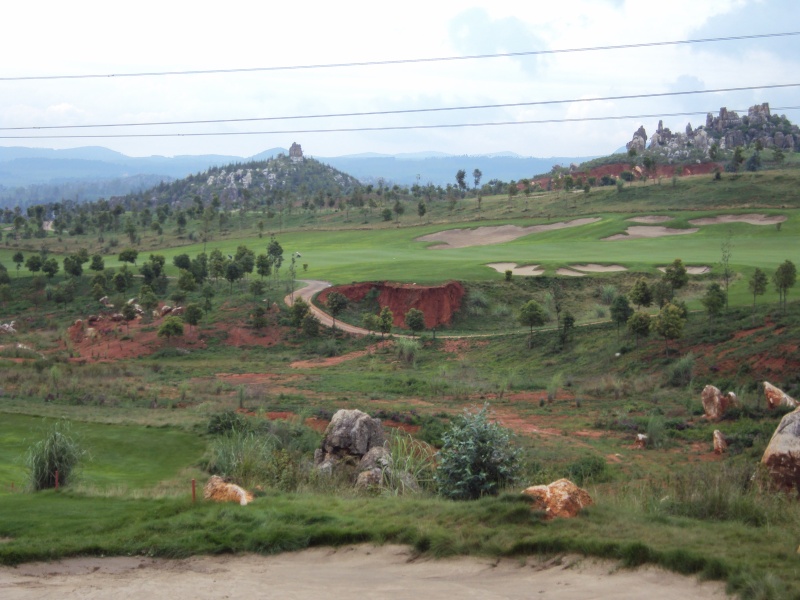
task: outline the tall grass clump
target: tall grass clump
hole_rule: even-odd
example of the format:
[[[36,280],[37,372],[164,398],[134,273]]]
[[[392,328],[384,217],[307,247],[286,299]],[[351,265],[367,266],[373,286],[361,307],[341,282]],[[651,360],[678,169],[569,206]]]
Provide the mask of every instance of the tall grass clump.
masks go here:
[[[403,362],[410,365],[414,365],[421,346],[417,340],[405,338],[399,338],[395,340],[394,348],[397,358]]]
[[[609,284],[602,286],[600,293],[601,302],[607,306],[611,305],[618,294],[616,286]]]
[[[647,440],[647,445],[649,448],[658,449],[662,448],[666,444],[668,436],[666,429],[664,418],[659,415],[652,415],[648,421],[646,430]]]
[[[53,424],[45,434],[43,438],[30,446],[25,457],[25,463],[29,476],[29,486],[35,491],[52,488],[56,486],[56,471],[58,475],[59,486],[65,486],[69,484],[77,467],[86,453],[72,434],[69,422],[65,421],[60,421]]]
[[[512,483],[517,479],[521,469],[520,449],[514,446],[509,430],[489,420],[488,405],[476,413],[466,412],[453,420],[448,430],[443,436],[443,446],[437,455],[438,463],[435,474],[435,481],[439,494],[447,498],[458,500],[470,500],[490,495],[496,495],[503,487]]]
[[[268,468],[278,441],[272,436],[259,435],[249,431],[232,430],[213,440],[210,446],[210,456],[207,466],[209,472],[227,478],[244,487],[249,487],[269,479],[270,474]]]
[[[669,366],[667,370],[667,378],[668,384],[674,387],[684,387],[689,385],[692,380],[695,361],[695,357],[693,353],[689,352]]]
[[[385,447],[389,454],[388,465],[383,470],[382,490],[389,495],[404,495],[432,488],[435,468],[434,453],[430,445],[414,438],[408,433],[398,430],[393,432],[385,443]]]
[[[556,398],[558,391],[562,386],[563,382],[563,375],[560,373],[555,373],[551,378],[547,385],[547,398],[548,402],[553,402]]]
[[[470,289],[467,299],[467,310],[469,315],[476,316],[480,316],[484,314],[485,310],[489,307],[490,303],[486,295],[483,291],[476,289]]]

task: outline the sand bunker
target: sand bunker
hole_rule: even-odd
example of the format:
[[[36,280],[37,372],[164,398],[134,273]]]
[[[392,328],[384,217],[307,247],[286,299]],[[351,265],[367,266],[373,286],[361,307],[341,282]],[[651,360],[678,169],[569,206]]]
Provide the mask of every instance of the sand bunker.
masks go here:
[[[505,273],[507,270],[511,270],[513,275],[528,276],[540,276],[544,274],[544,270],[541,270],[538,265],[517,266],[517,263],[492,263],[485,265],[501,273]]]
[[[786,221],[788,217],[781,215],[768,216],[763,214],[746,214],[744,215],[720,215],[713,217],[698,218],[690,220],[689,223],[693,225],[709,225],[731,223],[745,223],[753,225],[772,225]]]
[[[700,275],[708,273],[712,270],[707,266],[685,266],[686,270],[688,274],[693,275]],[[658,267],[658,270],[662,272],[666,272],[666,267]]]
[[[583,273],[566,268],[560,268],[555,272],[559,275],[573,277],[584,277],[586,273]]]
[[[603,239],[603,241],[611,241],[637,239],[662,237],[667,236],[693,234],[700,230],[696,228],[682,229],[677,229],[660,226],[631,226],[626,229],[626,233],[614,235]]]
[[[462,558],[435,560],[414,558],[408,549],[400,546],[357,546],[337,549],[321,548],[270,556],[246,555],[203,556],[180,560],[149,559],[145,557],[81,558],[0,568],[0,585],[4,600],[25,600],[37,598],[62,598],[66,600],[105,597],[163,599],[186,598],[216,600],[223,598],[291,598],[297,600],[316,600],[329,597],[449,600],[453,598],[516,599],[542,598],[555,599],[601,598],[666,600],[676,598],[725,599],[724,585],[718,582],[703,582],[650,567],[633,570],[619,569],[615,563],[569,556],[552,558],[529,557],[525,560]]]
[[[635,217],[627,219],[627,221],[645,224],[657,224],[667,222],[673,220],[673,217],[668,216],[664,215],[648,215],[646,216]]]
[[[618,272],[627,271],[627,268],[621,265],[582,264],[584,265],[570,265],[570,269],[573,269],[579,271],[594,273],[599,273]]]
[[[601,220],[600,218],[583,218],[570,221],[524,227],[513,225],[508,225],[488,227],[481,227],[473,229],[450,229],[419,237],[415,241],[432,242],[441,242],[428,249],[449,249],[505,243],[531,234],[580,226],[597,222]]]

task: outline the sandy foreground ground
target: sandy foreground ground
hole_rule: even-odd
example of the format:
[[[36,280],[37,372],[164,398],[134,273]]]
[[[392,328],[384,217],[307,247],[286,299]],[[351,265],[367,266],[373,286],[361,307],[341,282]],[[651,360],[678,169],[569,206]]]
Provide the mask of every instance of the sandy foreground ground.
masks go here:
[[[190,598],[194,599],[255,598],[294,600],[341,598],[433,600],[479,598],[483,600],[533,598],[571,600],[614,599],[618,600],[717,599],[726,598],[723,585],[717,582],[699,583],[696,578],[684,577],[649,567],[636,570],[616,569],[613,563],[575,557],[490,560],[471,558],[437,560],[414,559],[407,548],[399,546],[353,546],[338,549],[320,548],[274,556],[230,555],[173,560],[138,557],[104,558],[81,558],[0,568],[0,598],[7,600],[51,599],[144,598],[150,600]]]

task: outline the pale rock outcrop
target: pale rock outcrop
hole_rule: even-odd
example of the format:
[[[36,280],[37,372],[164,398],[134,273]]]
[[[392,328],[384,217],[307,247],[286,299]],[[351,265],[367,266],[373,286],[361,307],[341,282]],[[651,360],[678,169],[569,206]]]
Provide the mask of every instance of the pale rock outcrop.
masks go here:
[[[356,465],[373,447],[382,447],[385,440],[383,429],[380,421],[359,410],[351,410],[341,409],[334,414],[326,430],[320,447],[315,452],[315,464],[325,470],[331,469],[334,464],[341,462]]]
[[[764,390],[768,408],[773,409],[782,406],[793,408],[797,408],[798,404],[797,401],[775,386],[764,380]]]
[[[715,454],[722,454],[727,451],[728,446],[728,442],[720,430],[715,430],[713,433],[713,448]]]
[[[634,449],[646,449],[648,440],[648,436],[645,434],[637,434],[634,443]]]
[[[550,519],[558,517],[567,518],[575,517],[584,507],[592,505],[593,501],[588,492],[577,486],[572,482],[566,479],[560,479],[548,485],[540,485],[528,487],[522,493],[532,498],[534,509],[545,511],[545,518]]]
[[[706,418],[716,421],[722,419],[728,408],[735,405],[737,401],[736,395],[732,392],[723,395],[719,389],[712,385],[706,385],[703,390],[701,396],[701,400]]]
[[[796,409],[782,418],[767,447],[761,460],[768,470],[775,486],[783,490],[800,492],[800,409]]]
[[[219,502],[238,502],[243,507],[253,500],[253,496],[251,493],[237,485],[225,482],[221,477],[214,475],[209,480],[204,488],[204,499]]]

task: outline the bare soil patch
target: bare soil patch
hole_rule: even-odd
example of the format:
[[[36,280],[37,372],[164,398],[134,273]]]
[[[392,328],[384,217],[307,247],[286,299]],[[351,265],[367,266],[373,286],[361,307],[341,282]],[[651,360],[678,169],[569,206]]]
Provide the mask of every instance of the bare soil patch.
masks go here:
[[[644,224],[658,224],[666,222],[673,220],[673,217],[668,216],[664,215],[646,215],[642,216],[634,217],[627,219],[627,221]]]
[[[598,273],[618,272],[627,271],[627,267],[615,264],[613,265],[587,264],[583,264],[581,265],[570,265],[570,269],[587,272]]]
[[[614,235],[603,239],[603,241],[612,241],[649,238],[654,238],[677,235],[683,235],[695,233],[700,230],[696,228],[682,229],[669,228],[661,226],[648,226],[642,225],[640,226],[631,226],[626,229],[626,233]]]
[[[291,368],[321,368],[333,366],[371,354],[378,350],[384,349],[393,345],[393,341],[386,340],[369,346],[364,350],[352,352],[344,355],[326,358],[298,361],[292,362],[290,365]]]
[[[517,263],[507,263],[492,263],[485,265],[500,273],[504,273],[508,270],[511,270],[513,275],[524,276],[539,276],[543,275],[545,271],[540,269],[538,265],[517,266]]]
[[[400,546],[365,546],[319,548],[270,556],[248,555],[203,556],[180,560],[156,559],[141,557],[81,558],[0,568],[0,585],[7,600],[24,600],[46,597],[73,599],[91,597],[145,597],[155,600],[192,597],[198,599],[243,598],[270,597],[302,600],[329,597],[332,590],[343,597],[449,600],[453,598],[518,599],[541,597],[561,599],[600,598],[665,600],[674,598],[725,599],[724,584],[672,574],[654,567],[619,569],[616,563],[574,556],[530,557],[523,559],[492,559],[467,557],[436,560],[415,557],[408,548]]]
[[[415,241],[432,242],[441,242],[429,249],[449,249],[498,244],[508,242],[530,234],[580,226],[597,222],[601,220],[600,218],[582,218],[570,221],[524,227],[513,225],[508,225],[488,227],[481,227],[473,229],[452,229],[438,232],[419,237]]]
[[[747,214],[743,215],[720,215],[713,217],[698,218],[690,220],[689,223],[693,225],[709,225],[731,223],[744,223],[754,225],[772,225],[786,221],[787,217],[783,215],[775,215],[769,216],[762,214]]]

